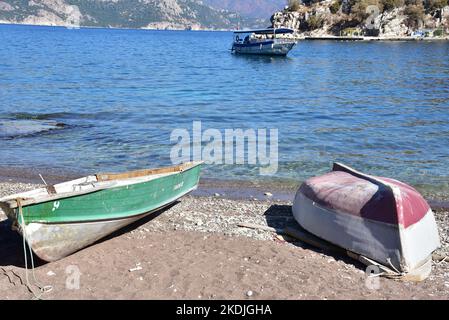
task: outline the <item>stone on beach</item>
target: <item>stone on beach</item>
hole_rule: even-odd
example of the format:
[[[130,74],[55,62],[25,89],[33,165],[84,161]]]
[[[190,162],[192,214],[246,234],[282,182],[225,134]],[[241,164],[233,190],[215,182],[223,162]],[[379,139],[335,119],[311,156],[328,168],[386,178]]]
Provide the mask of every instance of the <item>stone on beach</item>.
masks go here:
[[[137,263],[135,267],[130,269],[129,268],[129,272],[133,272],[138,271],[144,269],[141,267],[141,263]]]

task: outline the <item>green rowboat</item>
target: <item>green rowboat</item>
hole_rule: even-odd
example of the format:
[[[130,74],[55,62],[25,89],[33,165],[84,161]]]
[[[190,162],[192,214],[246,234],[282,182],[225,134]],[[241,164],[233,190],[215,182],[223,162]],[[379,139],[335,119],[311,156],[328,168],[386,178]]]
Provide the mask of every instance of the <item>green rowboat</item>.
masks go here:
[[[55,261],[67,256],[89,245],[123,227],[140,219],[174,202],[181,197],[196,189],[199,181],[201,162],[190,162],[178,166],[155,169],[149,169],[113,174],[98,174],[85,177],[75,180],[5,197],[0,199],[0,206],[12,222],[13,228],[23,235],[28,244],[39,258],[46,261]]]

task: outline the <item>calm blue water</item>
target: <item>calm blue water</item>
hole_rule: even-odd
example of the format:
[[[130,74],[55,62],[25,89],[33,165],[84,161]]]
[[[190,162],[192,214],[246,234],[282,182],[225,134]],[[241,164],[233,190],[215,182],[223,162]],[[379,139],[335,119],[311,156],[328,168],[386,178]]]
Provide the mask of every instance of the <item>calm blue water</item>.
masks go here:
[[[439,188],[449,188],[449,43],[399,43],[303,42],[286,58],[265,58],[236,56],[229,53],[231,34],[223,32],[187,32],[91,29],[71,30],[61,28],[0,25],[0,165],[67,168],[89,171],[121,170],[170,164],[170,132],[177,127],[191,129],[193,120],[201,120],[204,128],[279,128],[279,168],[276,178],[300,180],[329,170],[332,161],[341,161],[366,172],[394,177],[422,187],[433,185]],[[258,169],[250,166],[207,166],[205,175],[212,178],[259,179]],[[52,130],[58,123],[65,125]]]

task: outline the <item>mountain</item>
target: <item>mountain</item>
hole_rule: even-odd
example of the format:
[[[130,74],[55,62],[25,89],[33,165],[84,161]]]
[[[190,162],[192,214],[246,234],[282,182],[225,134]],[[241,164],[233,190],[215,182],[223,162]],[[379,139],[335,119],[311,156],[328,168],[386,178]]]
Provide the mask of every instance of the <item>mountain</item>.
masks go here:
[[[128,28],[175,29],[234,29],[239,26],[248,27],[259,27],[257,20],[243,17],[238,14],[222,9],[215,9],[199,0],[0,0],[0,22],[9,23],[41,25],[82,26]]]
[[[263,19],[269,19],[274,12],[280,10],[284,8],[288,2],[287,0],[203,0],[203,3],[207,4],[215,8],[225,9],[230,11],[237,12],[242,15],[249,17]]]

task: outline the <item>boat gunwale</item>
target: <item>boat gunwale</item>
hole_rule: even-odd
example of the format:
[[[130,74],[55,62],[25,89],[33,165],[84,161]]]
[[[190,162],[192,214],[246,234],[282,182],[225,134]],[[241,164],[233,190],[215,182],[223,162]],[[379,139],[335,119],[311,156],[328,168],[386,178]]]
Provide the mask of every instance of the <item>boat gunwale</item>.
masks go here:
[[[25,198],[20,197],[29,191],[13,195],[16,197],[7,196],[0,199],[0,207],[4,206],[13,209],[20,207],[18,201],[22,207],[54,201],[60,199],[66,199],[93,193],[105,190],[110,189],[147,182],[161,178],[188,171],[201,165],[204,161],[193,161],[174,166],[159,168],[161,169],[180,168],[176,171],[163,173],[160,174],[156,173],[123,179],[117,179],[101,181],[96,181],[99,183],[103,183],[103,185],[94,186],[92,189],[69,192],[65,192],[53,194],[47,194],[40,197],[32,198],[33,197]],[[91,177],[97,177],[97,175],[90,175],[77,179],[61,183],[58,185],[66,184],[81,179]],[[130,182],[121,184],[111,183],[111,181],[116,181],[120,180],[123,182]],[[123,174],[131,173],[137,171],[130,171],[122,173]],[[150,178],[154,175],[153,179],[143,180],[146,177]],[[39,188],[30,191],[42,190],[46,188]],[[145,169],[148,170],[159,170],[157,169]],[[108,175],[106,174],[97,174],[100,175]]]

